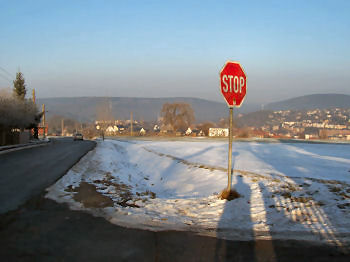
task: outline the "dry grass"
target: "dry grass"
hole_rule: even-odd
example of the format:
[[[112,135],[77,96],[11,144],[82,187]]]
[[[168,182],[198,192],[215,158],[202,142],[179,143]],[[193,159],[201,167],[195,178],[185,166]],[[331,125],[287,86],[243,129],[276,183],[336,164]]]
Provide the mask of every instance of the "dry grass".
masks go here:
[[[329,191],[333,193],[337,193],[341,191],[342,189],[342,188],[335,186],[329,186]]]
[[[350,203],[342,203],[344,204],[340,204],[336,205],[339,207],[337,208],[344,209],[347,207],[350,207]]]
[[[350,197],[349,195],[343,192],[340,192],[338,195],[343,197],[343,199],[349,199]]]
[[[285,184],[280,187],[288,190],[292,192],[299,191],[301,190],[295,186],[288,183],[289,184]]]
[[[241,196],[236,190],[232,189],[229,191],[226,189],[225,189],[220,193],[219,198],[223,200],[225,199],[229,201],[233,200],[237,198],[241,197]]]
[[[141,196],[150,196],[151,199],[155,199],[156,197],[156,193],[153,192],[149,190],[144,191],[146,192],[136,192],[136,195],[140,197]]]
[[[291,198],[291,193],[289,192],[285,192],[281,193],[281,197],[282,196],[285,198]]]
[[[312,178],[308,178],[308,180],[309,180],[320,183],[327,185],[331,185],[329,184],[336,185],[340,185],[349,187],[350,185],[345,182],[334,180],[328,180],[320,179]]]
[[[291,200],[294,202],[306,203],[314,199],[311,197],[291,197]]]

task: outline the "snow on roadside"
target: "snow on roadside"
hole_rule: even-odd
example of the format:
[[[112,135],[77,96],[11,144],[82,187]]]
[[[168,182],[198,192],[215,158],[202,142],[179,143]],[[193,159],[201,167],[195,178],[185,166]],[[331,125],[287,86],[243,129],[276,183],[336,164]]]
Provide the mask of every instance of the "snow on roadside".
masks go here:
[[[327,241],[339,245],[349,243],[350,231],[350,162],[349,147],[344,145],[274,144],[252,142],[234,143],[233,152],[234,168],[233,187],[243,196],[232,201],[218,200],[218,193],[226,186],[227,142],[193,142],[127,141],[107,140],[100,143],[78,163],[61,179],[48,189],[47,197],[60,202],[66,202],[74,209],[87,210],[95,215],[104,217],[111,222],[119,225],[156,230],[189,230],[228,239],[281,238],[304,239]],[[112,203],[106,203],[104,207],[94,205],[82,192],[81,183],[87,183],[93,185],[97,193],[112,199]]]

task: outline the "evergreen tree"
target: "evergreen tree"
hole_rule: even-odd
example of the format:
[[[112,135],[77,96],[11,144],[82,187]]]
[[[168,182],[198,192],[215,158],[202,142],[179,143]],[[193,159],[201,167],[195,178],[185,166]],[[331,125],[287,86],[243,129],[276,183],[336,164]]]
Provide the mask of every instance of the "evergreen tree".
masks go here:
[[[14,86],[13,90],[16,97],[22,100],[24,100],[26,94],[26,90],[25,81],[21,72],[17,72],[16,74],[16,78],[13,82]]]

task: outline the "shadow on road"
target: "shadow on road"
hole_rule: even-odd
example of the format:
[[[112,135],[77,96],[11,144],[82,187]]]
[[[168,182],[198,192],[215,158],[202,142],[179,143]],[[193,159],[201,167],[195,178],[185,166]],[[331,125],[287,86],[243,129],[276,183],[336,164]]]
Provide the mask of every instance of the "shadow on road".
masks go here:
[[[348,257],[342,254],[328,246],[315,246],[298,241],[272,241],[277,255],[276,260],[272,260],[267,256],[263,256],[271,245],[271,241],[253,241],[237,240],[233,241],[209,237],[200,236],[191,232],[169,231],[155,232],[121,227],[110,223],[106,219],[94,216],[85,212],[70,210],[66,204],[59,204],[42,196],[31,200],[17,210],[0,216],[0,261],[265,261],[348,261]],[[227,216],[233,215],[227,212]]]
[[[249,201],[251,194],[250,186],[244,182],[242,176],[236,176],[236,183],[232,186],[242,197],[231,201],[227,201],[219,222],[218,224],[217,235],[218,238],[215,253],[215,261],[255,261],[254,241],[248,244],[242,241],[246,241],[249,239],[254,239],[254,232],[252,228],[252,224],[250,210],[250,205]],[[234,232],[230,232],[231,223],[237,223],[237,219],[243,222],[244,225],[249,224],[248,228],[241,227]],[[236,241],[235,245],[232,245],[232,242],[224,240],[230,235],[230,233],[236,236],[241,235],[242,242]],[[235,201],[240,201],[240,209],[229,208]],[[243,248],[246,252],[240,252]]]

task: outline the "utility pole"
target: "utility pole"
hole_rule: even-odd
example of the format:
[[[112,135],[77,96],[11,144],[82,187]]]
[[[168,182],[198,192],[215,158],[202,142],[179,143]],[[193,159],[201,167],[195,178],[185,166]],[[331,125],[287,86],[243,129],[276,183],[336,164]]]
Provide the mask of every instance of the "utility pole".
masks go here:
[[[46,136],[46,129],[45,131],[46,127],[46,123],[45,119],[46,121],[45,116],[45,104],[42,105],[43,119],[43,138],[47,137]]]
[[[64,136],[64,120],[62,117],[61,122],[61,136]]]
[[[33,129],[33,137],[34,139],[38,139],[38,124],[36,124]],[[33,89],[32,92],[32,100],[34,105],[36,105],[36,100],[35,89]]]
[[[130,117],[131,128],[130,132],[130,136],[133,136],[133,112],[131,112]]]

